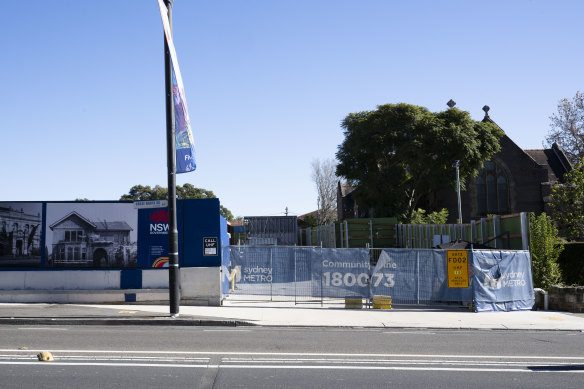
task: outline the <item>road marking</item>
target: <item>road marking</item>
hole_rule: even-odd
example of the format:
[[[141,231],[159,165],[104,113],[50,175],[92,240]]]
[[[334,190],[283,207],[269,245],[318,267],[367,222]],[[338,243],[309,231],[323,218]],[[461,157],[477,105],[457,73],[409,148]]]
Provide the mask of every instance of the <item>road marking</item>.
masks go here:
[[[16,329],[23,330],[40,330],[45,331],[49,330],[58,331],[66,331],[70,330],[68,328],[54,327],[21,327]]]
[[[249,329],[203,329],[204,332],[251,332],[251,330]]]
[[[269,365],[265,366],[251,365],[229,365],[205,364],[201,365],[183,364],[176,364],[136,363],[119,363],[95,362],[91,363],[83,362],[79,363],[71,362],[51,362],[50,364],[39,362],[22,362],[0,361],[0,365],[30,365],[57,366],[98,366],[121,367],[158,367],[167,368],[171,367],[182,368],[245,369],[300,369],[323,370],[383,370],[406,371],[442,371],[465,372],[485,372],[518,373],[575,373],[577,374],[584,373],[584,370],[569,370],[546,369],[513,368],[501,369],[503,368],[494,369],[453,367],[428,367],[384,366],[318,365],[311,366],[303,365]]]
[[[382,334],[406,334],[425,335],[435,335],[438,333],[434,332],[416,331],[417,332],[409,331],[383,331]]]
[[[463,355],[441,354],[391,354],[369,353],[320,353],[290,352],[251,352],[231,351],[227,350],[223,351],[175,351],[145,350],[139,351],[117,350],[66,350],[52,349],[52,353],[76,353],[89,354],[93,353],[100,354],[106,353],[117,354],[148,354],[159,355],[163,354],[186,355],[232,355],[267,356],[307,356],[330,357],[366,357],[389,358],[444,358],[499,359],[554,360],[561,360],[565,359],[576,360],[584,360],[584,356],[527,356],[515,355],[511,356],[489,355]],[[0,349],[1,352],[27,353],[44,351],[40,349],[21,350],[17,349]]]

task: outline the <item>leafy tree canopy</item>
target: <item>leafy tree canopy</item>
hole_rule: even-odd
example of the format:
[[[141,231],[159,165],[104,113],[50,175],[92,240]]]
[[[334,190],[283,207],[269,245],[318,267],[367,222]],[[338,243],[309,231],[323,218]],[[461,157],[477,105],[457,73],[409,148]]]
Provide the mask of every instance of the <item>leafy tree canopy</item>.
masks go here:
[[[377,217],[396,216],[403,222],[411,219],[421,197],[435,190],[446,187],[456,188],[456,178],[453,162],[461,160],[460,169],[461,188],[464,188],[467,178],[476,175],[485,162],[500,150],[499,140],[503,133],[496,125],[472,120],[468,112],[453,108],[434,114],[423,107],[401,103],[378,106],[376,110],[349,114],[342,122],[345,137],[336,154],[338,160],[337,175],[345,178],[349,183],[361,187],[355,197],[361,208],[374,208]]]
[[[157,185],[153,187],[148,186],[136,185],[129,189],[128,194],[121,195],[120,200],[146,201],[149,200],[163,200],[168,198],[168,192],[167,188]],[[178,185],[176,187],[176,192],[179,199],[197,199],[216,198],[213,192],[209,190],[194,187],[192,184],[187,183],[182,186]],[[221,205],[220,206],[220,213],[226,220],[230,221],[234,219],[233,214],[228,209]]]
[[[584,156],[584,93],[577,92],[573,99],[565,99],[560,100],[557,106],[557,113],[551,116],[551,128],[546,141],[550,145],[554,142],[561,146],[572,163],[578,163]]]
[[[584,158],[580,163],[576,164],[572,170],[564,176],[565,183],[555,185],[552,191],[551,200],[552,215],[554,220],[559,224],[563,234],[570,240],[584,240]]]

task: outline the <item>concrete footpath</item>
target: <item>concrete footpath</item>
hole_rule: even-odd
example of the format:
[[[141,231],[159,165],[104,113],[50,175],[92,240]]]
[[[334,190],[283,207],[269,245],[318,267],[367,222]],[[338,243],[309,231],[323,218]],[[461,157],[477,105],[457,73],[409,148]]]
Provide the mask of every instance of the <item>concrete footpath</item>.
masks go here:
[[[158,305],[89,305],[67,304],[28,304],[10,303],[0,304],[0,325],[166,325],[189,326],[254,326],[319,327],[404,328],[502,330],[545,330],[584,331],[584,315],[553,311],[537,311],[478,313],[472,312],[463,307],[448,305],[416,306],[394,305],[391,310],[357,309],[345,309],[343,305],[327,303],[297,304],[292,302],[247,301],[228,300],[220,307],[194,306],[181,306],[178,317],[174,318],[170,317],[168,304]]]

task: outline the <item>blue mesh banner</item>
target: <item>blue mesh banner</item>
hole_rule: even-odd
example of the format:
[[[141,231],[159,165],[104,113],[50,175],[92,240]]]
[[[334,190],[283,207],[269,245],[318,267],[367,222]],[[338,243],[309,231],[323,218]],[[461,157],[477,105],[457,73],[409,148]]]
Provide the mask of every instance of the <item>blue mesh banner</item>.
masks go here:
[[[321,259],[313,264],[312,271],[312,292],[313,296],[336,297],[341,298],[354,296],[369,297],[369,285],[370,259],[368,249],[320,249],[321,253]]]
[[[477,311],[497,311],[532,310],[534,303],[534,296],[531,272],[531,264],[529,251],[472,251],[472,263],[475,307]]]
[[[468,252],[471,263],[468,287],[448,287],[447,251],[422,249],[383,249],[374,268],[370,264],[370,253],[368,249],[340,249],[305,247],[255,246],[230,246],[229,251],[231,280],[235,276],[235,289],[229,293],[250,295],[291,296],[298,298],[340,298],[356,296],[370,298],[376,295],[391,296],[393,303],[410,304],[437,302],[457,302],[466,303],[474,300],[478,311],[531,309],[534,299],[531,277],[529,253],[520,251],[478,251]]]

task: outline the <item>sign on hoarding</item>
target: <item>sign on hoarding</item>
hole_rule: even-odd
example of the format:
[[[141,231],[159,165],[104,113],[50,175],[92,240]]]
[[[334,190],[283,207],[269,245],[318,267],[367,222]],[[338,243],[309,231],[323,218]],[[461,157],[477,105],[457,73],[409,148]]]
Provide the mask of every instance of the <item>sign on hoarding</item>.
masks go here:
[[[158,208],[163,208],[168,206],[168,201],[166,200],[151,200],[147,201],[135,201],[134,204],[134,208],[137,209]]]
[[[468,251],[464,250],[447,250],[447,261],[448,288],[469,288],[468,255]]]

